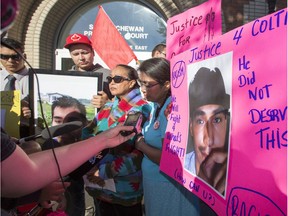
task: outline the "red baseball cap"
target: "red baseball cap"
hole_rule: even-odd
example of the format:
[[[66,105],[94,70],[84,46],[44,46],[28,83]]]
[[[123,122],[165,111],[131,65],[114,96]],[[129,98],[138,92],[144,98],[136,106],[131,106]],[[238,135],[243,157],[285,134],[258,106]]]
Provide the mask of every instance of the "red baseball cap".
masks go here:
[[[92,47],[92,44],[88,37],[82,34],[76,33],[69,35],[66,39],[66,44],[63,46],[68,49],[69,49],[70,46],[74,44],[85,44]]]

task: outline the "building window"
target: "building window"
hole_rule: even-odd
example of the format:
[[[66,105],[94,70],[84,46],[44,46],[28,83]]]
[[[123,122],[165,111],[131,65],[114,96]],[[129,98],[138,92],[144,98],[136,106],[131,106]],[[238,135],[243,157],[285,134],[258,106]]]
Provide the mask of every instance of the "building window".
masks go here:
[[[260,17],[264,16],[268,14],[268,5],[266,1],[267,0],[256,0],[254,1],[249,1],[249,3],[248,4],[244,4],[244,23],[248,23]]]
[[[102,4],[102,6],[114,24],[130,46],[134,52],[151,52],[154,46],[159,43],[166,43],[166,23],[161,16],[149,8],[138,3],[126,2],[110,2]],[[57,44],[57,48],[63,48],[67,35],[78,32],[91,37],[95,19],[98,13],[98,4],[91,2],[93,3],[88,3],[75,10],[59,29],[61,29],[58,43]],[[101,28],[101,26],[96,26],[96,28]]]

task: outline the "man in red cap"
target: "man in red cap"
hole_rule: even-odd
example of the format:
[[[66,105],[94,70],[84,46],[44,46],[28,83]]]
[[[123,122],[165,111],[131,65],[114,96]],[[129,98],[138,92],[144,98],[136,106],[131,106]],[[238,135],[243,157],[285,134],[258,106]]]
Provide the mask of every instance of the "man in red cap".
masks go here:
[[[88,37],[82,34],[76,33],[69,35],[66,39],[66,44],[63,46],[68,49],[69,49],[70,54],[73,61],[75,65],[70,69],[72,70],[82,72],[89,71],[98,72],[103,74],[103,80],[106,80],[106,77],[110,75],[110,70],[104,68],[99,64],[94,64],[94,55],[95,57],[94,51],[92,47],[92,44]],[[93,95],[93,97],[91,101],[92,105],[96,108],[100,108],[106,103],[108,99],[108,95],[110,95],[110,91],[109,88],[105,88],[105,86],[109,87],[103,81],[104,90],[99,92],[98,93],[97,95]]]
[[[72,66],[71,70],[76,71],[83,72],[90,71],[99,72],[103,74],[103,80],[106,80],[106,77],[110,75],[110,70],[104,68],[99,64],[94,64],[94,56],[95,56],[90,39],[86,35],[75,33],[70,35],[66,38],[66,42],[64,48],[69,49],[70,55],[75,65]],[[85,206],[84,183],[82,178],[77,180],[74,180],[73,184],[73,188],[70,189],[70,200],[68,200],[68,208],[67,210],[71,216],[85,216]],[[111,90],[107,89],[103,91],[100,91],[92,97],[91,104],[96,108],[101,108],[107,101],[109,99],[107,95]],[[103,84],[104,87],[104,81]]]

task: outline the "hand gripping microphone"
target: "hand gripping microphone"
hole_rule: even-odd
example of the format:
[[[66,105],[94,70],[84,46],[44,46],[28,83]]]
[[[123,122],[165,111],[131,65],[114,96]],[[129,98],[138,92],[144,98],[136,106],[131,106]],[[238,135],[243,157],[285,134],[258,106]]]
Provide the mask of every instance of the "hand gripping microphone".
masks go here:
[[[71,132],[82,127],[82,122],[80,121],[71,121],[73,122],[62,123],[64,124],[49,127],[47,130],[47,128],[43,129],[41,133],[37,135],[34,135],[22,138],[18,140],[17,144],[21,144],[27,141],[34,140],[41,137],[44,139],[48,139],[50,138],[49,131],[50,133],[52,138],[55,137]]]

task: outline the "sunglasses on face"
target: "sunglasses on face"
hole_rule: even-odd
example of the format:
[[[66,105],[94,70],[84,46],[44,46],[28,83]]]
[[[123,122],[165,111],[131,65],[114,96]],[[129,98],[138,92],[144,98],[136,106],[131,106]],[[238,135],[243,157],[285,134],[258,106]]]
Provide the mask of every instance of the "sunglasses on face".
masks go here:
[[[131,79],[120,76],[117,75],[113,77],[109,76],[106,78],[109,84],[113,81],[111,80],[114,80],[114,83],[120,83],[126,80],[127,81],[131,81],[129,80]]]
[[[18,54],[10,55],[0,54],[0,58],[4,60],[10,60],[8,59],[16,60],[17,60],[17,61],[22,59],[22,57]]]

